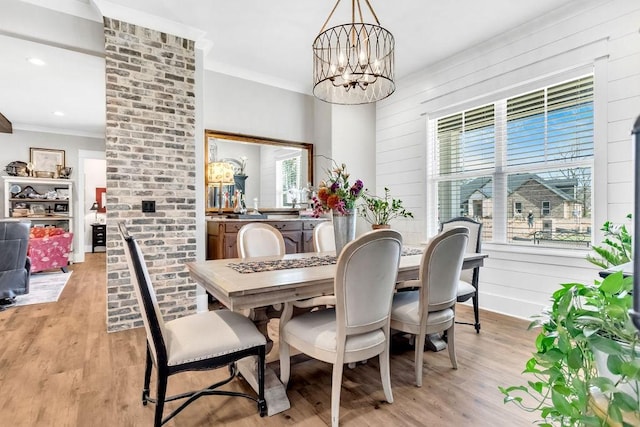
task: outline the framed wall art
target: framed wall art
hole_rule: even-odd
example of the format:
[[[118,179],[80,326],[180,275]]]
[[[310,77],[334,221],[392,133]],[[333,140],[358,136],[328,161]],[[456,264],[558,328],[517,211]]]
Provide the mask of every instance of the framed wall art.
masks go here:
[[[63,150],[30,147],[30,162],[33,166],[34,171],[52,172],[55,174],[58,170],[58,165],[65,166],[65,151]]]
[[[68,213],[68,204],[64,203],[55,203],[54,206],[54,212],[59,213]]]
[[[101,213],[105,213],[106,211],[106,188],[98,187],[96,189],[96,196],[95,200],[98,204],[98,212]]]
[[[58,187],[60,188],[55,188],[55,192],[57,193],[57,198],[60,199],[64,200],[68,200],[70,196],[69,188],[67,187]]]

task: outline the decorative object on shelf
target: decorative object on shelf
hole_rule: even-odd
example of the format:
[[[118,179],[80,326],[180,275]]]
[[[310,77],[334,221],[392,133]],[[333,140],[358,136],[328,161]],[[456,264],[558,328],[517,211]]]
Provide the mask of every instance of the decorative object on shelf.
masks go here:
[[[68,213],[68,204],[64,203],[57,203],[55,204],[54,205],[54,212],[59,213]]]
[[[20,161],[13,161],[8,164],[5,168],[5,170],[9,175],[14,176],[28,176],[27,163]]]
[[[394,55],[395,43],[393,35],[380,25],[379,20],[372,7],[369,0],[364,0],[376,24],[364,23],[360,0],[352,0],[351,22],[326,28],[341,0],[337,0],[336,3],[313,43],[313,93],[317,98],[330,103],[350,105],[372,103],[387,97],[395,91],[394,74]]]
[[[69,190],[69,188],[65,187],[56,187],[55,190],[57,194],[59,199],[63,199],[64,200],[69,199],[70,195]]]
[[[31,186],[29,185],[24,188],[19,193],[15,195],[15,198],[37,198],[41,195]]]
[[[30,147],[30,161],[33,165],[33,168],[37,177],[46,178],[53,178],[58,169],[58,165],[65,166],[65,151],[61,150]],[[51,176],[40,176],[38,175],[43,172],[52,172]]]
[[[38,178],[54,178],[54,172],[50,171],[42,171],[39,170],[35,171],[35,176]]]
[[[572,283],[564,284],[552,294],[552,305],[530,325],[540,327],[541,331],[535,341],[536,351],[526,365],[524,373],[533,376],[528,384],[499,388],[504,395],[504,403],[513,403],[528,412],[538,412],[547,425],[640,425],[640,408],[638,404],[640,353],[640,338],[630,316],[630,309],[633,304],[633,276],[624,277],[623,272],[618,271],[593,284]],[[626,232],[605,235],[605,243],[597,253],[604,259],[614,263],[623,262],[630,254],[628,244],[632,236]],[[599,266],[603,266],[601,261],[589,255],[588,260]],[[602,230],[613,225],[607,221]],[[531,407],[527,402],[535,402]]]
[[[11,217],[28,217],[29,213],[29,209],[25,208],[14,208],[11,213]]]
[[[94,223],[97,223],[98,221],[98,216],[97,218],[99,207],[99,205],[97,201],[94,201],[92,205],[89,210],[92,211],[96,212],[95,213]]]
[[[413,218],[413,214],[402,206],[402,200],[398,199],[393,199],[390,195],[390,191],[386,186],[384,189],[385,193],[384,197],[369,194],[365,191],[363,195],[364,204],[360,205],[358,210],[360,215],[369,223],[371,224],[373,229],[386,228],[390,228],[390,221],[396,218]]]
[[[11,197],[15,197],[21,192],[21,188],[20,185],[16,184],[14,184],[10,186]]]
[[[208,164],[207,179],[207,185],[218,185],[218,199],[219,201],[218,206],[220,215],[223,211],[222,200],[222,185],[230,185],[234,184],[234,168],[230,163],[224,162],[214,162]]]
[[[242,194],[245,194],[246,182],[246,181],[248,177],[247,175],[235,175],[233,176],[234,186],[235,190],[239,190]]]
[[[61,165],[58,165],[58,171],[57,169],[58,178],[65,179],[69,179],[72,172],[73,167],[65,167]]]
[[[45,214],[45,208],[43,204],[37,204],[31,203],[29,209],[29,215],[32,216],[44,216]]]
[[[336,256],[338,256],[343,247],[350,241],[355,239],[356,222],[356,202],[362,193],[363,187],[362,181],[358,179],[352,186],[349,182],[349,175],[346,171],[346,166],[344,163],[329,171],[329,177],[327,181],[322,181],[319,187],[317,196],[313,198],[313,204],[314,216],[318,217],[323,213],[331,211],[333,214],[333,220],[336,251]]]

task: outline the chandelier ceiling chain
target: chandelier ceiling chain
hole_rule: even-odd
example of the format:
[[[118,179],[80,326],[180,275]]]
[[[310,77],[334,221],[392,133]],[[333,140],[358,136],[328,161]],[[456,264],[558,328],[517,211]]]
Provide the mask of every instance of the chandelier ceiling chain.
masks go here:
[[[392,34],[381,26],[378,18],[369,1],[364,0],[376,24],[369,24],[364,22],[360,0],[352,0],[350,23],[327,28],[341,0],[337,0],[332,10],[313,43],[314,61],[314,95],[323,101],[339,104],[362,104],[375,102],[392,94],[396,88],[393,80],[394,68],[394,39]],[[356,22],[356,6],[359,20]]]

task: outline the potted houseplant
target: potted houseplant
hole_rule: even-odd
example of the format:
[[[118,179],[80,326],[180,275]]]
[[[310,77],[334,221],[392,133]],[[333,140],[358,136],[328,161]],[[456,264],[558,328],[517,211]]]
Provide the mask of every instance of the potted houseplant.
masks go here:
[[[389,228],[391,220],[401,217],[404,218],[413,218],[413,214],[404,208],[400,199],[395,199],[390,196],[390,190],[384,187],[384,197],[364,193],[362,197],[364,202],[359,208],[359,213],[367,222],[371,224],[373,229],[382,228]]]
[[[624,426],[640,424],[640,348],[638,333],[629,316],[629,310],[632,306],[633,277],[624,277],[622,272],[617,272],[591,285],[576,283],[563,284],[552,296],[552,306],[530,325],[542,328],[536,339],[536,351],[526,364],[524,373],[533,377],[527,384],[500,388],[506,403],[512,403],[530,412],[538,412],[541,418],[539,425],[546,426],[556,425],[563,426],[577,425],[594,426],[619,425]],[[621,233],[609,223],[605,223],[605,246],[600,246],[597,252],[603,259],[624,261],[620,254],[630,248],[626,243],[628,233]]]

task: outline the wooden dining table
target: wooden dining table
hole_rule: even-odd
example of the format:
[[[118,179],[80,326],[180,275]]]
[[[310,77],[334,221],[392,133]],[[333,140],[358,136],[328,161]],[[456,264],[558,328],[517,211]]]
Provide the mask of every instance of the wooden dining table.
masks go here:
[[[334,253],[299,253],[273,257],[222,259],[186,263],[193,280],[200,285],[222,304],[232,311],[247,311],[259,330],[267,337],[268,345],[267,351],[271,350],[273,343],[268,334],[267,326],[270,319],[279,317],[282,303],[324,295],[333,295],[333,282],[336,269],[335,263],[325,265],[309,266],[253,272],[241,272],[231,266],[253,265],[262,263],[301,262],[332,257]],[[273,371],[267,367],[265,379],[265,397],[268,408],[268,415],[273,415],[290,408],[285,388]],[[417,279],[422,255],[418,254],[401,256],[398,274],[398,281]],[[239,364],[240,372],[253,388],[257,390],[257,381],[255,361]],[[487,255],[479,253],[469,253],[464,256],[463,270],[482,266]]]

